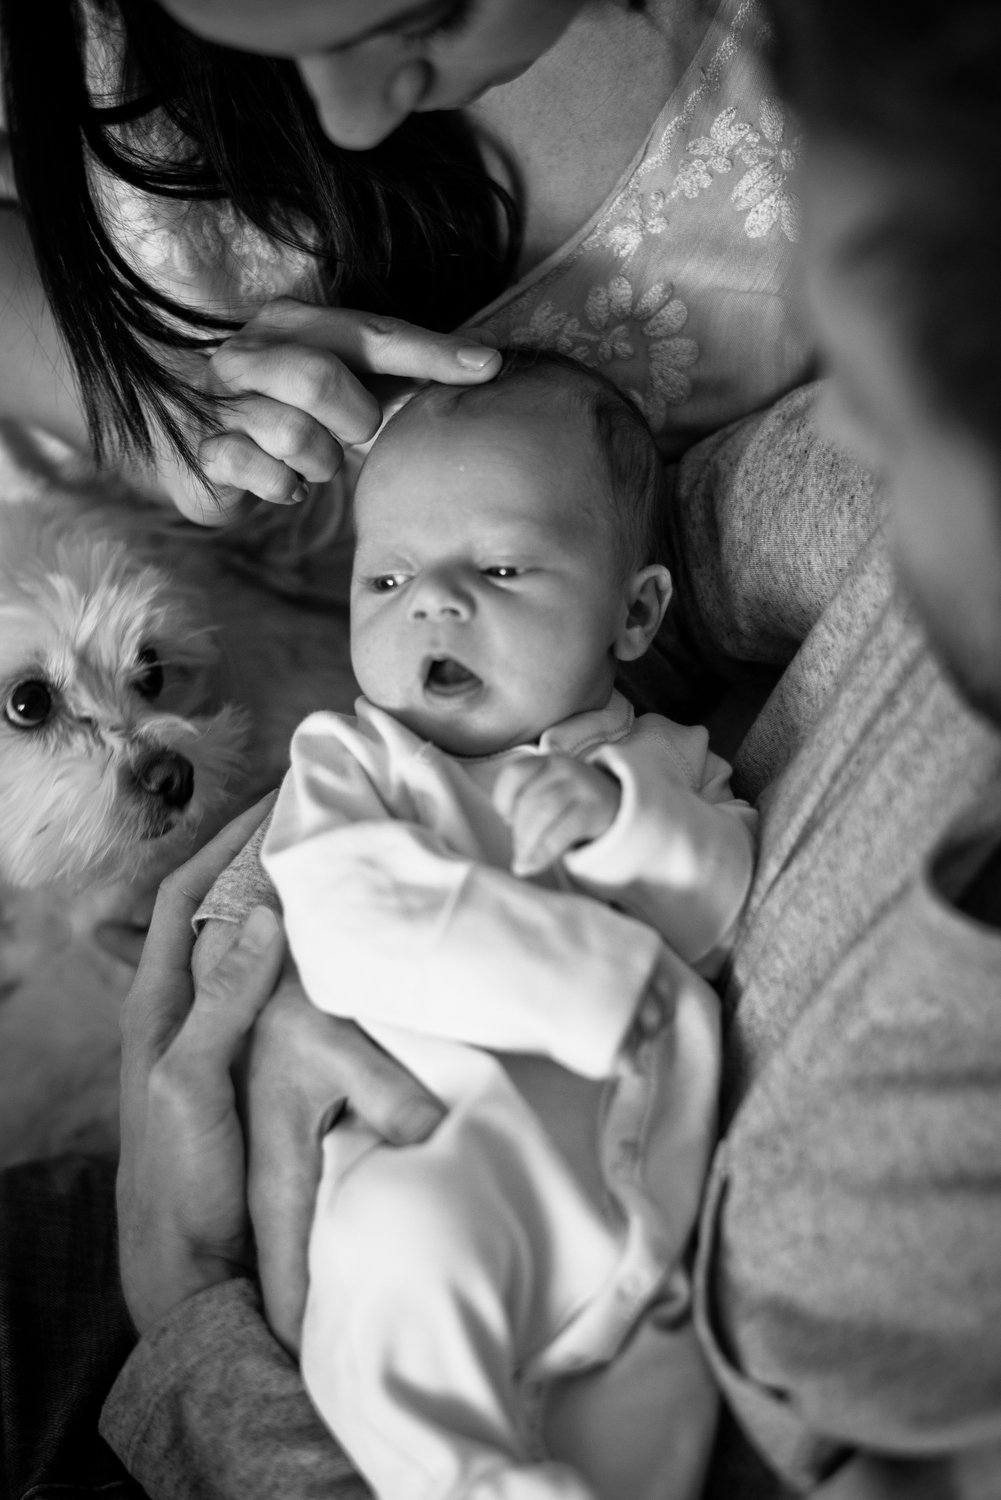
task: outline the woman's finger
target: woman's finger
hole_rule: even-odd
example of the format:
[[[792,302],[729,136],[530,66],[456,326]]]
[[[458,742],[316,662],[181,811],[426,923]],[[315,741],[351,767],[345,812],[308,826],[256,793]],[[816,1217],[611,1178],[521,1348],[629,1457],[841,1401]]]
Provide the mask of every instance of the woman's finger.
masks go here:
[[[437,334],[393,318],[367,315],[344,331],[352,347],[343,355],[357,368],[367,372],[436,381],[448,384],[469,384],[492,379],[500,369],[502,357],[498,350],[475,334]]]
[[[278,405],[303,413],[325,428],[342,443],[351,444],[368,442],[379,428],[382,412],[378,401],[365,388],[336,348],[321,347],[261,329],[255,334],[246,329],[223,343],[211,358],[212,369],[225,393],[245,393],[261,396]],[[224,406],[219,410],[223,423],[228,425]]]
[[[348,1107],[390,1145],[414,1145],[428,1137],[445,1116],[445,1106],[396,1060],[375,1043],[364,1031],[350,1023],[342,1023],[343,1029],[339,1043],[342,1067],[349,1086],[345,1091]]]
[[[428,1137],[444,1116],[444,1107],[418,1080],[353,1022],[328,1015],[311,1005],[293,971],[282,982],[255,1029],[250,1068],[250,1107],[252,1120],[287,1115],[293,1105],[300,1117],[299,1131],[319,1137],[345,1104],[385,1139],[395,1144],[414,1144]]]
[[[458,384],[476,383],[491,379],[500,368],[501,355],[480,332],[438,333],[393,317],[344,308],[322,307],[289,298],[279,298],[264,306],[245,327],[246,333],[285,337],[335,354],[353,370],[362,375],[388,375]]]
[[[293,1114],[277,1114],[270,1134],[253,1137],[247,1176],[248,1207],[254,1231],[258,1277],[268,1322],[279,1341],[290,1351],[297,1354],[308,1285],[308,1245],[322,1165],[322,1140],[318,1134],[296,1132]]]
[[[199,984],[192,1004],[173,1044],[174,1063],[194,1075],[203,1072],[214,1077],[231,1066],[243,1040],[273,992],[281,971],[284,954],[284,938],[280,920],[270,908],[261,905],[249,912],[237,940]]]
[[[118,1176],[119,1251],[122,1286],[132,1317],[141,1332],[149,1331],[179,1302],[246,1269],[248,1216],[245,1198],[245,1153],[243,1132],[237,1114],[232,1069],[243,1040],[268,999],[281,966],[283,942],[280,926],[268,908],[258,908],[249,916],[236,943],[191,1000],[191,984],[175,980],[175,994],[159,993],[160,1011],[147,1016],[146,1038],[166,1012],[191,1007],[175,1036],[164,1040],[159,1052],[135,1042],[125,1050],[122,1086],[122,1145]]]
[[[322,1137],[347,1107],[389,1143],[414,1144],[426,1138],[445,1115],[441,1103],[353,1023],[329,1016],[311,1006],[294,977],[280,984],[273,1002],[262,1014],[253,1034],[248,1094],[249,1163],[248,1192],[258,1254],[258,1268],[269,1322],[282,1342],[293,1351],[297,1347],[307,1283],[307,1245],[320,1173]]]
[[[215,433],[200,444],[198,456],[207,476],[223,495],[238,494],[242,497],[249,496],[277,505],[295,504],[302,496],[299,488],[303,483],[303,474],[268,452],[243,432]]]
[[[220,415],[227,433],[242,433],[273,458],[295,471],[310,483],[326,483],[340,468],[343,457],[342,448],[328,429],[303,410],[262,395],[250,395],[228,401],[220,406]],[[204,459],[212,440],[207,438],[201,446],[200,455]]]

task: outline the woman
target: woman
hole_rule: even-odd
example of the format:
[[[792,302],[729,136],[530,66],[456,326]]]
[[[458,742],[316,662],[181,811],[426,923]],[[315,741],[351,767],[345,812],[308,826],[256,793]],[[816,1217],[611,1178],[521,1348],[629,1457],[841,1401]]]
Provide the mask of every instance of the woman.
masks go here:
[[[79,377],[92,440],[107,452],[126,444],[190,514],[218,521],[244,492],[284,501],[332,477],[342,445],[372,436],[380,408],[356,376],[384,374],[482,380],[496,367],[478,339],[550,344],[596,363],[642,401],[668,455],[803,381],[810,361],[809,341],[797,322],[790,252],[798,215],[789,182],[797,140],[767,87],[758,56],[761,20],[748,0],[558,0],[541,8],[520,0],[418,6],[403,0],[372,4],[169,3],[166,14],[148,0],[85,0],[75,29],[71,5],[43,19],[16,3],[5,7],[7,93],[19,190],[41,275]],[[82,439],[82,413],[53,407],[51,368],[65,362],[42,327],[51,363],[36,362],[4,396],[39,421],[49,414]],[[473,334],[446,339],[387,321],[387,314],[444,330],[464,324]],[[7,260],[22,304],[31,292],[22,251]],[[177,459],[194,459],[216,490],[212,498]],[[52,74],[62,109],[35,83],[43,69]]]

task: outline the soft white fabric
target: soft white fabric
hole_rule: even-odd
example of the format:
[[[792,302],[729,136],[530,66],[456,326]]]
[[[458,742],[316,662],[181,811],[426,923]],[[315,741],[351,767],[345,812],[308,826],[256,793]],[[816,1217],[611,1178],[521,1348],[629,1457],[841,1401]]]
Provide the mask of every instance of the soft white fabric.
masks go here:
[[[290,944],[307,990],[320,1007],[355,1018],[449,1105],[448,1118],[427,1144],[389,1150],[359,1125],[343,1123],[328,1138],[310,1254],[311,1287],[303,1338],[303,1373],[318,1409],[382,1497],[584,1495],[563,1470],[539,1463],[544,1452],[565,1460],[607,1499],[696,1494],[714,1422],[715,1404],[688,1321],[688,1285],[681,1267],[713,1138],[719,1070],[716,997],[689,963],[716,949],[736,921],[751,874],[750,809],[730,796],[726,765],[708,751],[706,733],[634,712],[615,694],[605,708],[558,724],[536,744],[475,760],[449,756],[361,698],[355,717],[315,714],[300,727],[261,857],[282,898]],[[495,779],[513,757],[560,751],[605,765],[624,785],[620,814],[607,834],[532,883],[510,875],[510,833],[490,801]],[[532,1389],[611,1360],[612,1368],[560,1397],[558,1420],[532,1408]],[[645,1412],[656,1388],[659,1419],[636,1422],[626,1414]],[[642,914],[643,922],[592,899],[592,891]],[[617,1398],[606,1405],[591,1387],[608,1377]]]

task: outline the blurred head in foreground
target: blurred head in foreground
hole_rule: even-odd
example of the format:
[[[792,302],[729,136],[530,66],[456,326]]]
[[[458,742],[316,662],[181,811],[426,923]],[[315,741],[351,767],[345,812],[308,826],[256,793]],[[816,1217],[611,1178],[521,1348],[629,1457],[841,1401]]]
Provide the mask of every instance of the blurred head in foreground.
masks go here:
[[[1001,723],[1001,297],[998,293],[1001,236],[995,188],[1001,177],[1001,7],[993,0],[915,0],[902,10],[894,0],[767,0],[775,30],[774,61],[779,84],[806,131],[804,268],[812,307],[831,378],[827,425],[883,474],[896,569],[920,611],[935,650],[973,705]]]

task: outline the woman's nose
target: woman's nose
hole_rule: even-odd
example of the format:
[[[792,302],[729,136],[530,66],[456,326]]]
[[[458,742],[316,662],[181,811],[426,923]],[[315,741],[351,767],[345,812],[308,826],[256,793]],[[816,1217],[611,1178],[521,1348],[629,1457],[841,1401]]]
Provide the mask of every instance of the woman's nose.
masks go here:
[[[457,571],[450,569],[441,569],[427,572],[415,581],[417,587],[411,586],[411,618],[415,620],[433,620],[446,619],[469,620],[475,608],[473,595]]]
[[[413,112],[423,98],[430,81],[430,70],[424,59],[400,51],[399,42],[389,37],[335,52],[299,59],[299,72],[314,102],[322,129],[333,143],[352,150],[366,150],[380,143]]]

